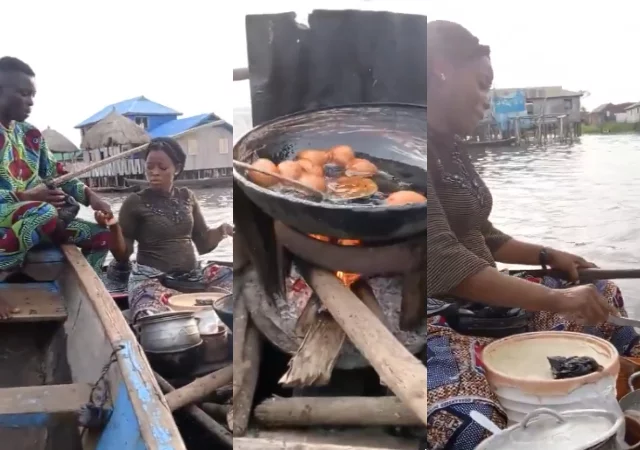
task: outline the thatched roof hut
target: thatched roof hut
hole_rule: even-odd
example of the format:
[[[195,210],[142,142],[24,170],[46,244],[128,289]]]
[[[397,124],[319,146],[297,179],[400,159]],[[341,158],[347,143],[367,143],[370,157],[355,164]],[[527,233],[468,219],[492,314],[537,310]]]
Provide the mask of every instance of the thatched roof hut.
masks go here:
[[[73,153],[81,151],[76,145],[63,135],[55,130],[48,127],[42,131],[42,135],[48,146],[50,150],[54,153]]]
[[[129,119],[114,110],[90,128],[85,134],[82,140],[81,148],[85,150],[96,149],[120,145],[130,145],[134,146],[148,143],[151,139],[145,130]]]

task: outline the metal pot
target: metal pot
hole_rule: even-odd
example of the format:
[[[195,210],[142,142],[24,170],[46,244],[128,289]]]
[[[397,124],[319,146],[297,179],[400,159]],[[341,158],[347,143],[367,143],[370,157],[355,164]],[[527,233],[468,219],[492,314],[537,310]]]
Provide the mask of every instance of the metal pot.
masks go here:
[[[526,416],[523,421],[492,436],[481,443],[475,450],[624,450],[630,447],[624,443],[624,418],[606,410],[582,410],[566,411],[561,413],[545,408],[533,411]]]
[[[198,326],[198,322],[193,312],[184,311],[182,312],[169,312],[145,317],[140,319],[136,325],[141,345],[145,351],[158,352],[165,352],[178,351],[192,347],[202,342]]]
[[[205,347],[203,341],[197,344],[188,348],[175,351],[158,352],[146,351],[145,353],[152,368],[164,377],[170,378],[179,377],[191,374],[198,366],[202,359]]]
[[[214,310],[213,307],[209,306],[204,309],[194,312],[194,315],[197,322],[198,328],[200,334],[209,334],[216,333],[218,329],[222,324],[218,316]]]
[[[634,384],[636,379],[640,378],[640,372],[636,372],[631,375],[628,380],[629,393],[620,399],[619,403],[621,408],[623,412],[630,411],[640,411],[640,390],[636,390]]]

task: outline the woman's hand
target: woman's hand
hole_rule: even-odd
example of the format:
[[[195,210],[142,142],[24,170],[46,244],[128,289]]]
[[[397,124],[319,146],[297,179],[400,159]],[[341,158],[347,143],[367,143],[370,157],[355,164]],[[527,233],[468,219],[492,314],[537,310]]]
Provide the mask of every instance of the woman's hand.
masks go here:
[[[223,237],[229,236],[233,236],[234,231],[234,227],[231,225],[227,223],[222,223],[218,228],[220,232]]]
[[[89,195],[89,206],[95,211],[102,211],[109,214],[113,214],[112,213],[111,205],[95,193],[91,192]]]
[[[112,213],[108,213],[103,211],[95,211],[94,216],[95,219],[98,224],[99,225],[106,228],[116,225],[117,221]]]
[[[558,289],[553,291],[554,300],[552,312],[569,315],[574,319],[585,325],[592,326],[601,324],[607,321],[609,314],[616,314],[615,310],[604,298],[597,290],[594,285],[590,284],[563,289]]]
[[[554,269],[559,270],[567,274],[570,281],[578,281],[579,279],[578,269],[591,268],[596,268],[597,266],[581,257],[573,254],[551,249],[548,250],[549,266]]]

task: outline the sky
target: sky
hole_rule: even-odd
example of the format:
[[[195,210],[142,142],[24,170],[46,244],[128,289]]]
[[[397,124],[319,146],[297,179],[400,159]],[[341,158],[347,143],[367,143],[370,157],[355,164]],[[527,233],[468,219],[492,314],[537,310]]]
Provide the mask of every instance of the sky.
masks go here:
[[[104,3],[96,3],[77,0],[22,0],[18,7],[29,17],[24,20],[4,20],[1,28],[6,43],[1,46],[0,56],[15,56],[29,63],[36,73],[37,94],[30,122],[42,129],[51,126],[79,145],[80,133],[73,127],[109,104],[141,95],[182,112],[184,117],[212,111],[231,123],[233,106],[231,93],[232,79],[231,48],[228,44],[231,33],[228,20],[212,2],[200,0],[181,0],[177,2],[155,2],[148,0],[114,0]]]
[[[566,89],[589,92],[581,102],[590,110],[603,103],[640,102],[640,80],[634,67],[636,47],[640,41],[640,29],[637,25],[637,18],[640,12],[640,3],[629,0],[615,0],[610,8],[598,3],[554,0],[538,0],[532,3],[520,3],[507,0],[488,0],[481,2],[470,0],[435,0],[305,1],[305,10],[296,9],[297,2],[271,0],[269,10],[257,3],[236,7],[233,30],[234,66],[246,65],[246,41],[244,33],[244,14],[251,13],[295,11],[302,17],[314,8],[321,9],[350,8],[393,11],[426,15],[429,20],[443,19],[458,22],[475,34],[483,44],[491,46],[495,77],[494,88],[505,88],[561,85]],[[249,104],[248,83],[242,82],[234,85],[234,106],[245,106]]]
[[[607,102],[640,101],[640,83],[634,65],[635,47],[640,40],[640,28],[636,23],[640,6],[632,0],[615,0],[615,7],[605,8],[594,4],[554,0],[540,0],[522,7],[508,0],[488,0],[484,2],[469,0],[339,0],[309,1],[271,0],[266,6],[257,1],[237,0],[225,4],[200,0],[181,0],[177,2],[153,2],[149,0],[113,0],[104,4],[75,0],[23,0],[20,4],[21,11],[32,11],[27,21],[5,20],[2,26],[3,36],[10,36],[0,54],[19,57],[35,69],[38,90],[31,122],[42,129],[50,126],[79,144],[80,136],[74,126],[107,105],[140,95],[180,111],[187,116],[211,111],[232,122],[234,107],[250,105],[248,82],[232,82],[232,68],[246,66],[245,14],[296,11],[302,21],[313,8],[339,9],[346,8],[385,10],[426,15],[429,20],[446,19],[461,23],[492,48],[496,87],[560,85],[568,89],[589,91],[582,103],[590,109]]]

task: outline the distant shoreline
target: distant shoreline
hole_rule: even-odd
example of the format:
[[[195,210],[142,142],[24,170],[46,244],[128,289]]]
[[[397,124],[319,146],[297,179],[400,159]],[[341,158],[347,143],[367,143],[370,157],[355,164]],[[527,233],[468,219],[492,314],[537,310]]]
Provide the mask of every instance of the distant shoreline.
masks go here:
[[[625,134],[640,133],[640,123],[625,123],[612,122],[608,123],[605,123],[601,125],[582,125],[582,134],[595,134],[599,135],[620,134]]]

